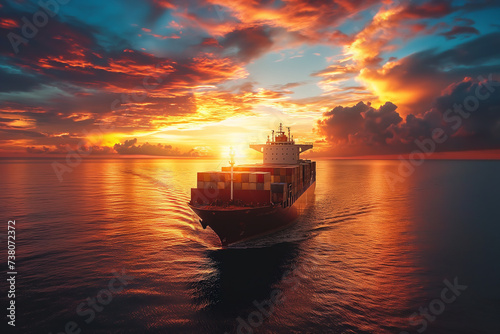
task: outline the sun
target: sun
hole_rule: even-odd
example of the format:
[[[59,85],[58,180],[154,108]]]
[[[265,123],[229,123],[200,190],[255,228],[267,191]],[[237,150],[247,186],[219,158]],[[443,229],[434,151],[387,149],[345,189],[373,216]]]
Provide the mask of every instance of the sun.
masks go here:
[[[234,153],[234,157],[235,161],[240,161],[247,160],[248,158],[248,154],[246,151],[246,147],[249,145],[247,144],[245,148],[244,144],[236,144],[232,145],[225,145],[221,146],[219,151],[220,155],[221,158],[225,159],[225,158],[229,159],[230,158],[230,154],[231,148]]]

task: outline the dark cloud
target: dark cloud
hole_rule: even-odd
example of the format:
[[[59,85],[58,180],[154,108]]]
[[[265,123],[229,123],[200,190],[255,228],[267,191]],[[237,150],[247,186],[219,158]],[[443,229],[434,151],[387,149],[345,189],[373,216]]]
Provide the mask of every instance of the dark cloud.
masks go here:
[[[51,154],[64,155],[75,152],[76,146],[71,146],[67,144],[59,144],[53,147],[41,146],[30,146],[26,147],[26,152],[32,154]],[[78,145],[78,152],[85,156],[89,154],[96,155],[112,155],[117,153],[111,147],[103,146],[86,146]]]
[[[439,34],[443,36],[447,39],[450,40],[450,39],[454,39],[459,35],[470,35],[472,34],[479,35],[479,31],[475,28],[470,26],[454,26],[452,29],[446,32],[442,33]]]
[[[323,120],[318,121],[318,126],[321,134],[325,136],[328,141],[335,144],[342,143],[349,143],[351,135],[356,135],[363,127],[364,120],[363,115],[370,107],[362,102],[359,102],[358,104],[352,107],[348,107],[338,106],[330,111],[323,114],[324,118]]]
[[[402,119],[398,113],[396,112],[397,106],[390,102],[387,102],[377,110],[373,108],[369,108],[364,115],[365,119],[365,123],[364,125],[365,129],[370,135],[368,139],[369,142],[380,143],[382,144],[386,142],[386,139],[393,137],[391,130],[400,123]]]
[[[42,148],[32,147],[28,147],[26,148],[26,152],[32,154],[41,154],[48,153],[50,152],[50,148],[43,146]]]
[[[500,49],[500,33],[496,32],[481,36],[473,40],[458,45],[446,51],[438,51],[434,49],[418,52],[397,61],[391,66],[386,68],[382,71],[368,69],[360,75],[366,82],[383,83],[384,93],[392,96],[405,95],[405,108],[416,114],[423,113],[431,107],[436,95],[453,82],[461,81],[465,77],[473,77],[484,76],[490,73],[498,73],[499,60],[494,50]]]
[[[337,106],[329,112],[324,113],[324,118],[318,122],[318,126],[320,134],[324,135],[328,141],[337,145],[362,144],[370,145],[375,144],[385,144],[387,138],[391,138],[393,135],[392,128],[403,120],[396,111],[397,107],[389,101],[378,109],[376,109],[360,101],[357,105],[350,107]]]
[[[133,146],[137,143],[137,138],[133,138],[135,139],[127,140],[122,144],[117,144],[119,148],[120,147],[126,149],[127,149]]]
[[[456,7],[457,9],[462,11],[466,13],[469,13],[474,11],[478,11],[486,9],[492,9],[500,7],[500,3],[496,0],[469,0],[459,6]]]
[[[220,43],[225,49],[238,48],[236,53],[238,58],[245,62],[251,61],[270,49],[273,44],[271,30],[270,28],[262,27],[250,27],[242,29],[235,30],[226,35],[224,40]]]
[[[500,32],[495,32],[481,36],[473,40],[459,45],[451,49],[438,53],[432,50],[426,51],[416,54],[415,57],[420,58],[420,64],[428,62],[428,68],[435,68],[439,70],[449,69],[452,66],[480,66],[492,60],[498,60],[496,54],[491,52],[492,49],[496,50],[500,48]]]
[[[171,145],[161,144],[148,144],[150,143],[137,144],[137,138],[126,140],[123,144],[117,143],[113,147],[107,146],[85,144],[84,138],[73,138],[70,136],[59,136],[57,137],[47,138],[53,140],[47,140],[35,146],[29,146],[25,148],[26,152],[32,154],[65,154],[77,150],[83,155],[87,155],[86,153],[93,155],[138,155],[161,156],[195,157],[201,154],[194,149],[183,152]]]
[[[41,138],[46,137],[46,135],[37,131],[20,129],[12,128],[0,128],[0,141],[10,140],[14,139],[35,138]]]
[[[0,66],[0,92],[5,92],[28,91],[33,89],[39,85],[44,82],[41,77],[33,73],[29,74],[25,72],[20,69],[14,69],[9,66]]]
[[[473,25],[475,22],[474,20],[467,18],[455,18],[454,21],[457,22],[462,25],[469,26]]]
[[[496,149],[500,149],[500,81],[480,81],[467,78],[448,87],[445,93],[436,99],[434,107],[422,115],[418,116],[411,114],[407,115],[404,121],[399,114],[395,105],[389,102],[377,109],[361,102],[351,107],[338,106],[328,112],[324,113],[323,118],[317,122],[317,132],[324,137],[331,147],[331,153],[342,156],[382,154],[396,154],[409,153],[418,148],[414,142],[433,137],[434,129],[441,129],[447,138],[444,142],[437,145],[436,151],[458,151]]]
[[[450,134],[459,137],[468,137],[473,140],[482,140],[486,145],[490,140],[492,145],[496,146],[500,140],[500,82],[494,81],[486,84],[486,81],[480,82],[469,78],[461,82],[452,85],[448,88],[447,93],[437,98],[435,107],[432,111],[443,115],[448,111],[449,115],[457,116],[456,105],[461,105],[464,115],[461,124],[458,120],[447,123],[446,129]],[[473,107],[477,104],[477,108]],[[451,109],[454,113],[450,113]],[[462,125],[455,129],[460,124]]]
[[[411,3],[399,14],[403,17],[414,19],[425,18],[439,18],[447,15],[453,12],[454,9],[449,1],[441,0],[433,0],[425,2],[419,4],[415,3]]]
[[[198,154],[193,150],[186,152],[182,153],[178,148],[174,148],[172,145],[160,144],[151,144],[147,143],[137,145],[137,139],[135,138],[130,140],[126,140],[123,144],[115,144],[114,149],[118,154],[125,155],[140,155],[163,156],[197,156]]]

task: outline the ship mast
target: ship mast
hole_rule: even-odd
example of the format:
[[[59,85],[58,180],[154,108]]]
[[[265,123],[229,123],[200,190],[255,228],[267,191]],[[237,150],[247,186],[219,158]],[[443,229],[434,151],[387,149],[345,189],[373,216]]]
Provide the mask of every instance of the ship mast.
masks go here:
[[[235,163],[234,157],[235,155],[233,148],[231,146],[230,148],[230,159],[229,163],[231,166],[231,190],[230,197],[231,203],[233,200],[234,181],[234,176],[233,178],[234,172],[233,168]]]

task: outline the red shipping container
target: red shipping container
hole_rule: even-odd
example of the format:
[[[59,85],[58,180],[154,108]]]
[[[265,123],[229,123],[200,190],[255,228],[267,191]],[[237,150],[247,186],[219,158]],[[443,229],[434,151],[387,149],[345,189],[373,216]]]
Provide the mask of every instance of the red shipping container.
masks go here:
[[[264,174],[259,174],[261,173],[257,174],[257,182],[259,183],[263,183],[264,181]]]

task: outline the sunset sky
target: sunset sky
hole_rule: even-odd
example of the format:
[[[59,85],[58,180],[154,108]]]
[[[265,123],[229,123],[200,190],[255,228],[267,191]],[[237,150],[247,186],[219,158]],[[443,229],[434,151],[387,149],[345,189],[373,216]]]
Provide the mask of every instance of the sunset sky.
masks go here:
[[[50,156],[78,148],[83,151],[92,149],[92,154],[183,156],[223,156],[232,144],[244,157],[249,142],[265,141],[270,129],[282,122],[291,127],[296,140],[316,142],[311,156],[329,157],[382,156],[407,154],[418,148],[414,141],[430,138],[436,128],[441,128],[448,139],[436,145],[436,151],[456,157],[472,157],[486,154],[491,157],[499,157],[500,141],[500,48],[500,1],[431,1],[209,0],[178,0],[40,1],[48,4],[48,13],[40,8],[37,1],[2,1],[0,12],[0,156]]]

